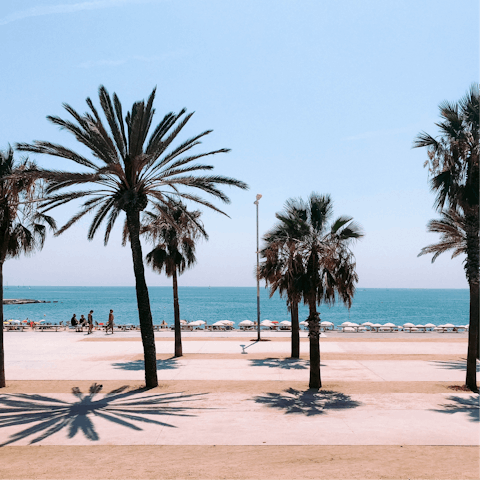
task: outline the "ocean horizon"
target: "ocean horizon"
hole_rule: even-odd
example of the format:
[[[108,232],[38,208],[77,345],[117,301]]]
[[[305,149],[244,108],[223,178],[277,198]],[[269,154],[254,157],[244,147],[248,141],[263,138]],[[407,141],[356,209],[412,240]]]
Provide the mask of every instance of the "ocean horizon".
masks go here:
[[[436,325],[447,323],[463,325],[469,322],[469,289],[366,288],[358,288],[350,311],[339,301],[333,306],[319,305],[320,318],[338,325],[345,321],[360,323],[367,321],[378,323],[392,322],[400,325],[407,322],[418,324],[432,323]],[[100,323],[106,323],[110,309],[114,310],[116,324],[139,323],[135,287],[24,286],[4,286],[4,299],[20,298],[52,302],[20,305],[4,305],[4,318],[21,320],[28,319],[36,321],[43,320],[53,323],[69,321],[73,314],[86,316],[90,310],[94,310],[93,319]],[[256,287],[185,287],[179,287],[180,317],[188,321],[202,320],[210,324],[220,320],[231,320],[236,324],[245,319],[255,321],[257,317],[256,302]],[[173,324],[173,287],[148,287],[154,325],[164,320],[169,324]],[[277,293],[269,299],[269,290],[260,288],[261,320],[291,320],[285,301]],[[308,315],[308,306],[299,305],[299,321],[305,320]]]

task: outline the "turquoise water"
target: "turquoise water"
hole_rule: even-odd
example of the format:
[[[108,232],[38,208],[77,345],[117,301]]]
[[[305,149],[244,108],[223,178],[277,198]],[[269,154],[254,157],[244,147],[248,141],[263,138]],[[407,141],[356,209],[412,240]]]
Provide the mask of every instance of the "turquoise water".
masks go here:
[[[323,305],[319,307],[321,319],[330,321],[337,325],[345,321],[360,323],[367,321],[378,323],[392,322],[399,325],[408,322],[416,324],[432,323],[436,325],[451,323],[455,325],[468,324],[469,304],[469,291],[458,289],[358,289],[350,311],[341,304],[329,308]],[[26,298],[59,302],[54,303],[13,306],[4,305],[4,318],[22,320],[27,318],[55,323],[69,320],[74,312],[78,319],[81,314],[87,315],[90,308],[94,310],[94,320],[105,323],[110,309],[114,310],[116,324],[133,323],[138,324],[138,314],[134,287],[17,287],[7,286],[4,291],[4,298]],[[179,294],[181,318],[189,321],[204,320],[209,324],[221,320],[231,320],[237,323],[245,319],[256,320],[256,287],[180,287]],[[168,287],[153,287],[149,289],[153,319],[156,324],[164,320],[169,324],[173,323],[173,298],[172,289]],[[261,319],[278,320],[289,320],[290,316],[284,301],[277,295],[269,299],[267,290],[261,288]],[[306,319],[309,310],[302,305],[299,312],[300,320]]]

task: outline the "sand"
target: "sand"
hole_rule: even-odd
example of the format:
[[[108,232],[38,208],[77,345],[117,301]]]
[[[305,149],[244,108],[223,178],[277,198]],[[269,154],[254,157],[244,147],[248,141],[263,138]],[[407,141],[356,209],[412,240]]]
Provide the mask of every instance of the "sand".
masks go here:
[[[5,479],[137,479],[160,479],[223,480],[305,480],[310,479],[327,480],[407,479],[479,480],[478,460],[479,456],[479,447],[389,446],[221,446],[183,446],[139,446],[7,447],[0,449],[0,478]]]

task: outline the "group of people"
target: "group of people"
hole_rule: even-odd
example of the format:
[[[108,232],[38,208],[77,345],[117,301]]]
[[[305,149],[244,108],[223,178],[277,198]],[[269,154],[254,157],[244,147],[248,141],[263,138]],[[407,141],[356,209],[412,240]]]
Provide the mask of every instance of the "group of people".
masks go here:
[[[93,330],[93,315],[94,311],[91,309],[87,316],[87,320],[82,314],[79,320],[76,318],[76,314],[73,314],[71,321],[70,321],[72,326],[87,326],[88,330],[87,329],[87,334],[91,334]],[[109,314],[108,321],[106,328],[107,335],[110,329],[112,334],[113,334],[114,319],[113,310],[111,309]],[[98,326],[98,321],[94,323]]]

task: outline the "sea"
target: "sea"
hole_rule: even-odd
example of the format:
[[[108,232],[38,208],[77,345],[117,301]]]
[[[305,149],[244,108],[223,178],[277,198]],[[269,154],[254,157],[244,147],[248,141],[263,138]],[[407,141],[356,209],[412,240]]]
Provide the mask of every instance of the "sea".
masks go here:
[[[381,324],[389,322],[399,325],[409,322],[416,324],[431,323],[437,325],[448,323],[456,325],[466,325],[469,319],[469,289],[368,289],[357,289],[352,306],[349,310],[339,301],[333,306],[319,305],[320,320],[330,321],[337,326],[346,321],[361,323],[368,321]],[[15,305],[4,305],[4,319],[44,321],[54,323],[67,322],[75,312],[78,319],[92,310],[94,321],[106,324],[110,308],[114,310],[115,324],[139,323],[135,287],[4,286],[4,298],[16,298],[42,300],[50,303]],[[222,320],[230,320],[237,324],[244,320],[257,320],[257,287],[179,287],[180,317],[188,321],[202,320],[209,324]],[[150,287],[149,294],[154,325],[159,324],[164,320],[169,324],[173,324],[173,290],[169,287]],[[276,294],[270,299],[268,289],[260,288],[260,304],[261,320],[282,321],[291,319],[285,300]],[[302,304],[299,309],[300,322],[308,317],[308,308]]]

